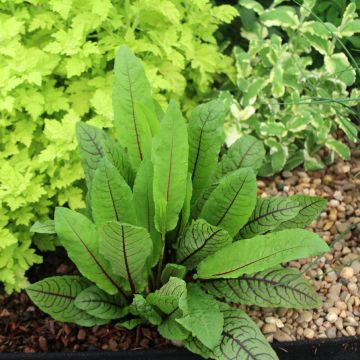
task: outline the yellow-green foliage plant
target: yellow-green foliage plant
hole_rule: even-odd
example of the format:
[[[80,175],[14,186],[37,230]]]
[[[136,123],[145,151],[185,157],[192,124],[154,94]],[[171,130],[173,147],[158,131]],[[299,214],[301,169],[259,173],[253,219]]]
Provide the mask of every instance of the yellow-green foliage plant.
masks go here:
[[[236,88],[232,90],[231,108],[232,112],[229,131],[237,137],[242,134],[251,134],[264,141],[267,149],[267,156],[264,167],[258,173],[262,176],[272,175],[284,169],[290,170],[303,163],[306,170],[314,170],[322,168],[333,161],[335,153],[347,160],[350,156],[350,151],[346,144],[333,136],[336,130],[341,129],[349,140],[354,142],[358,141],[358,128],[352,120],[356,118],[350,107],[359,103],[359,89],[353,88],[356,77],[356,66],[346,49],[336,47],[345,39],[360,33],[360,21],[354,3],[350,3],[344,11],[341,22],[337,27],[330,23],[324,23],[311,12],[316,0],[305,0],[301,6],[294,0],[291,7],[288,2],[277,0],[268,2],[269,6],[263,6],[263,1],[239,0],[241,22],[241,40],[234,49],[237,72]],[[319,157],[319,149],[327,148],[329,157]]]
[[[181,100],[185,108],[190,108],[198,96],[207,91],[217,74],[226,73],[231,76],[231,59],[220,54],[214,35],[220,24],[230,22],[237,13],[231,6],[213,6],[209,0],[137,0],[132,1],[84,0],[1,0],[0,5],[0,85],[0,246],[0,283],[4,283],[7,292],[23,288],[27,283],[24,274],[30,265],[41,260],[31,248],[31,235],[27,225],[37,220],[45,221],[55,204],[66,205],[72,208],[84,207],[83,193],[81,188],[83,173],[76,147],[75,132],[75,123],[82,120],[102,128],[112,127],[111,85],[113,76],[112,72],[115,49],[121,44],[128,44],[142,60],[155,97],[161,105],[170,96]],[[52,248],[55,244],[49,237],[35,242],[43,250]]]

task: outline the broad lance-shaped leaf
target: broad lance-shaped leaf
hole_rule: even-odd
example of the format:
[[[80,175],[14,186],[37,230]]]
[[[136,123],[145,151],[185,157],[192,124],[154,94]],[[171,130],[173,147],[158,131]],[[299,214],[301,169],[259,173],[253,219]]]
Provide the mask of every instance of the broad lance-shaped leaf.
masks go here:
[[[187,296],[180,301],[180,308],[183,312],[183,317],[176,320],[179,323],[206,346],[211,349],[212,349],[219,343],[224,323],[223,315],[220,311],[218,303],[212,296],[200,289],[198,285],[189,283],[187,286]]]
[[[250,274],[267,269],[288,261],[301,258],[305,258],[321,254],[328,251],[329,247],[317,234],[301,229],[293,229],[255,236],[254,238],[237,241],[220,250],[202,261],[198,266],[197,278],[235,278],[244,274]]]
[[[219,163],[218,168],[216,175],[216,180],[227,174],[238,169],[243,168],[252,168],[255,173],[257,172],[262,165],[264,159],[265,153],[264,145],[261,141],[250,135],[244,135],[235,141],[229,148],[226,154],[224,155]]]
[[[231,236],[235,236],[241,228],[248,220],[256,204],[256,180],[254,172],[249,168],[240,169],[231,173],[221,180],[218,186],[211,194],[209,198],[206,202],[199,216],[199,217],[205,220],[212,225],[222,228],[228,232]]]
[[[145,74],[143,66],[138,58],[127,47],[123,46],[117,52],[115,60],[115,76],[113,86],[113,101],[115,128],[118,140],[123,147],[128,149],[134,165],[136,165],[151,153],[151,146],[152,134],[148,117],[152,116],[155,124],[157,120],[154,105],[151,97],[150,86]],[[145,114],[143,108],[147,109],[150,113]]]
[[[189,270],[194,269],[199,262],[232,242],[231,236],[224,230],[218,227],[211,225],[204,220],[200,219],[196,221],[193,221],[186,231],[180,238],[177,247],[177,261],[181,264],[185,264]]]
[[[76,134],[80,150],[80,154],[85,174],[86,181],[88,189],[90,189],[93,176],[98,166],[98,164],[104,156],[103,142],[104,138],[104,132],[100,129],[82,122],[78,122],[76,125]]]
[[[218,100],[214,100],[205,104],[200,105],[195,108],[190,116],[188,128],[189,154],[189,173],[190,171],[193,187],[193,202],[197,199],[199,195],[208,185],[217,167],[219,150],[224,140],[224,132],[223,125],[225,113],[222,101]]]
[[[26,288],[26,291],[31,300],[43,311],[51,316],[58,321],[75,323],[82,326],[91,326],[103,324],[108,322],[93,316],[75,306],[75,298],[84,290],[92,284],[85,279],[79,276],[56,276],[54,277],[49,277],[36,283],[32,284]]]
[[[148,258],[152,252],[152,241],[149,234],[146,229],[126,224],[121,224],[117,222],[106,222],[101,229],[101,234],[100,251],[103,255],[110,263],[113,271],[129,282],[131,291],[133,294],[137,291],[142,291],[144,286],[144,282],[147,277],[147,271],[146,266]]]
[[[182,341],[188,338],[190,334],[191,333],[182,326],[182,325],[177,322],[177,318],[181,317],[182,316],[182,312],[180,309],[176,309],[173,313],[166,317],[160,325],[158,325],[157,329],[162,337],[173,341]]]
[[[144,159],[139,166],[136,177],[133,190],[133,197],[136,213],[140,226],[146,228],[150,235],[153,243],[153,252],[150,257],[149,262],[150,267],[156,265],[159,259],[161,253],[162,247],[161,237],[160,233],[156,230],[154,221],[155,207],[153,197],[153,167],[151,161],[148,159]]]
[[[153,146],[152,159],[154,166],[153,191],[155,206],[155,225],[158,231],[163,234],[175,228],[177,224],[179,214],[183,205],[186,191],[186,185],[188,162],[188,145],[186,125],[179,109],[175,102],[171,101],[167,110],[164,118],[161,123],[160,131],[153,141]]]
[[[251,168],[256,174],[261,164],[262,164],[265,152],[262,142],[255,138],[249,135],[245,135],[238,139],[235,143],[231,145],[227,153],[222,158],[210,183],[204,190],[194,204],[192,210],[192,218],[198,218],[201,211],[204,205],[223,177],[232,172],[244,168]]]
[[[134,182],[135,176],[135,172],[132,167],[129,155],[127,151],[118,143],[108,136],[103,143],[103,147],[106,158],[113,164],[130,187],[132,187]]]
[[[82,291],[75,299],[75,305],[80,309],[97,318],[107,320],[119,319],[127,315],[128,311],[127,302],[121,294],[110,295],[106,293],[100,289],[96,286],[90,286]]]
[[[94,220],[97,225],[100,225],[108,221],[113,221],[123,222],[136,225],[137,222],[133,200],[133,196],[130,187],[122,177],[116,168],[107,159],[103,159],[98,165],[98,168],[95,173],[92,184],[91,193],[92,214]]]
[[[161,324],[162,320],[161,316],[160,315],[147,301],[142,295],[136,294],[134,297],[133,302],[130,307],[130,312],[134,315],[138,316],[142,319],[148,322],[153,325],[157,325]]]
[[[222,303],[220,307],[223,313],[224,319],[224,327],[222,333],[222,337],[218,346],[214,349],[212,357],[217,360],[237,360],[241,359],[266,360],[277,360],[278,358],[276,354],[268,342],[259,329],[257,325],[246,313],[239,309],[231,307]]]
[[[277,228],[283,222],[293,218],[297,215],[301,207],[299,203],[290,199],[292,198],[278,197],[271,197],[269,198],[258,198],[256,204],[255,208],[249,220],[236,236],[237,239],[251,238],[259,234],[262,234]]]
[[[181,234],[188,223],[190,217],[191,211],[191,203],[193,191],[192,183],[191,179],[191,175],[189,172],[187,180],[186,192],[183,206],[180,217],[180,224],[177,226],[180,226],[180,232]]]
[[[96,226],[85,216],[70,209],[58,207],[55,211],[55,228],[61,243],[66,250],[69,257],[76,265],[81,274],[96,284],[100,288],[110,294],[114,294],[118,292],[122,292],[121,283],[121,279],[114,274],[109,263],[99,252],[99,235]]]
[[[30,231],[34,233],[47,234],[54,234],[56,233],[55,229],[55,225],[53,220],[46,220],[46,221],[42,223],[38,221],[35,222],[32,226],[30,230]]]
[[[260,271],[250,275],[245,274],[233,279],[218,279],[204,280],[200,283],[204,289],[213,295],[220,299],[225,299],[226,301],[240,304],[253,305],[264,307],[280,307],[302,309],[307,309],[318,308],[321,304],[321,300],[308,281],[304,278],[300,272],[294,269],[285,269],[281,267],[277,267],[269,270]]]
[[[176,310],[179,306],[180,299],[186,296],[187,290],[185,281],[179,278],[171,277],[167,283],[153,293],[150,293],[147,297],[147,301],[152,305],[156,307],[160,310],[165,314],[170,314]]]
[[[275,229],[278,230],[288,229],[295,228],[304,228],[310,224],[314,220],[319,216],[326,204],[326,200],[320,197],[303,195],[299,194],[288,197],[289,200],[298,202],[300,205],[300,209],[297,216],[291,219],[285,221]]]

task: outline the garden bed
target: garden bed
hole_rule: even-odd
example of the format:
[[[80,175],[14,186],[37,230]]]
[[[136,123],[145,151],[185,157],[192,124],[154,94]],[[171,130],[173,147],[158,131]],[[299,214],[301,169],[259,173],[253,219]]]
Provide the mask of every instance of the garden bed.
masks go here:
[[[259,309],[254,307],[248,308],[248,313],[260,326],[263,332],[270,342],[321,339],[331,339],[349,336],[360,336],[360,298],[359,294],[360,272],[360,232],[358,227],[343,236],[332,246],[332,251],[318,260],[306,273],[323,298],[324,303],[320,309],[312,311],[299,311],[283,309]],[[135,331],[130,331],[118,328],[113,325],[84,328],[71,324],[64,324],[56,322],[36,308],[24,293],[9,295],[0,294],[0,352],[74,352],[99,350],[112,351],[135,349],[160,349],[169,348],[170,344],[159,336],[156,331],[148,327],[142,326]],[[360,150],[353,150],[351,162],[338,161],[326,170],[309,173],[299,170],[292,172],[285,172],[271,179],[258,180],[259,194],[276,195],[300,193],[325,197],[329,201],[320,219],[310,226],[330,244],[341,233],[360,220],[360,177],[355,176],[360,170]],[[56,253],[46,255],[44,264],[34,266],[28,274],[31,281],[39,280],[49,275],[75,273],[75,268],[60,248]],[[281,356],[282,349],[286,356],[287,351],[296,352],[302,341],[291,345],[286,343],[274,345]],[[307,268],[312,259],[290,262],[291,266],[303,270]],[[358,340],[348,339],[343,341],[353,353],[358,345]],[[180,352],[179,358],[197,358],[185,352]],[[309,344],[306,349],[313,351],[315,345]],[[338,350],[342,347],[337,345],[333,349]],[[332,345],[325,345],[330,349]]]

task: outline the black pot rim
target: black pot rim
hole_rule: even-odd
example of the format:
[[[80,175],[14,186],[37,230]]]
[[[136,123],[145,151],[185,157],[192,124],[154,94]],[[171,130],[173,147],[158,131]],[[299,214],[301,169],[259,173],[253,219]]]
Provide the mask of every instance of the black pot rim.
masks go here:
[[[291,342],[274,342],[272,345],[281,360],[360,360],[360,336],[356,337],[345,337],[330,339],[303,340]],[[0,360],[6,359],[13,360],[91,360],[99,359],[104,360],[163,360],[167,359],[172,360],[194,360],[201,359],[200,357],[187,351],[186,349],[173,347],[173,348],[159,349],[139,350],[135,349],[126,351],[111,352],[107,351],[69,352],[55,352],[33,353],[4,353],[0,354]]]

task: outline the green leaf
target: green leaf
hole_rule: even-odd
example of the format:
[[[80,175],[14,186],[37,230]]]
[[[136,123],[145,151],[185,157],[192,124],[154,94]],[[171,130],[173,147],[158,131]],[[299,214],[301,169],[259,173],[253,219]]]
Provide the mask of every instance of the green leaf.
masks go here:
[[[268,270],[260,271],[250,275],[245,274],[233,279],[222,279],[205,281],[201,282],[202,287],[211,294],[220,299],[239,304],[254,305],[262,307],[281,307],[301,309],[307,309],[318,308],[321,304],[321,299],[309,283],[298,270],[292,269],[284,269],[280,267]]]
[[[217,187],[211,194],[209,198],[204,205],[199,217],[203,219],[212,225],[217,226],[225,230],[232,236],[236,235],[242,226],[246,223],[255,207],[256,201],[256,180],[254,172],[249,168],[244,168],[231,173],[222,179]]]
[[[178,310],[177,311],[170,315],[166,318],[164,320],[157,328],[161,336],[167,339],[174,341],[182,341],[189,337],[190,333],[189,331],[188,331],[181,325],[176,321],[177,317],[181,316],[181,312],[182,311]]]
[[[136,225],[136,217],[132,193],[129,186],[120,174],[114,165],[113,165],[106,158],[98,163],[98,168],[95,173],[92,184],[91,193],[92,216],[97,225],[101,225],[106,222],[114,220],[119,222],[132,224]]]
[[[69,257],[76,265],[81,274],[96,284],[100,288],[110,294],[114,294],[122,291],[120,284],[121,279],[114,275],[108,262],[99,252],[99,236],[96,226],[87,218],[83,215],[66,208],[57,207],[55,211],[55,229],[61,243],[66,250]]]
[[[100,319],[109,320],[118,319],[123,317],[128,314],[127,302],[121,294],[111,295],[107,294],[96,286],[90,286],[77,295],[75,301],[75,306],[93,316]]]
[[[191,203],[193,190],[192,185],[191,175],[190,173],[188,174],[186,192],[185,196],[184,203],[181,213],[180,220],[180,229],[179,233],[182,233],[187,225],[188,224],[191,213]]]
[[[115,273],[128,281],[130,285],[131,292],[134,293],[143,289],[144,283],[147,277],[146,267],[148,258],[152,252],[152,241],[150,236],[146,229],[126,224],[121,224],[113,221],[102,224],[101,233],[100,251],[103,255],[110,263],[112,268]]]
[[[249,220],[236,236],[237,239],[242,239],[251,238],[259,234],[262,234],[275,229],[282,223],[287,220],[294,218],[298,213],[301,207],[299,203],[288,198],[282,197],[271,197],[269,198],[258,198],[254,211]]]
[[[125,149],[119,144],[113,140],[109,136],[103,143],[103,147],[106,158],[113,164],[130,187],[132,187],[134,182],[135,174],[134,170],[132,167],[129,155]]]
[[[96,127],[87,124],[79,121],[76,125],[76,134],[80,150],[80,154],[85,174],[86,181],[88,189],[90,189],[93,176],[98,166],[98,164],[104,156],[103,142],[104,138],[104,134],[102,130]]]
[[[147,297],[147,301],[152,305],[156,307],[164,313],[168,315],[175,311],[179,306],[179,302],[181,298],[186,297],[187,290],[185,281],[179,278],[171,277],[167,283],[153,293],[150,293]]]
[[[153,251],[149,259],[150,267],[156,265],[160,257],[162,246],[160,233],[156,230],[154,220],[155,210],[153,196],[153,167],[151,161],[148,159],[144,159],[141,163],[138,169],[133,190],[133,196],[136,214],[139,222],[139,225],[147,229],[151,237],[153,244]]]
[[[194,337],[190,336],[188,338],[183,341],[183,345],[190,351],[201,356],[202,358],[206,359],[210,358],[214,358],[214,355],[212,351],[204,345],[201,341]]]
[[[350,140],[356,143],[359,141],[358,134],[358,127],[349,120],[341,116],[337,116],[335,119],[335,120],[339,125],[340,127],[345,133]]]
[[[152,135],[150,125],[148,120],[148,116],[152,116],[156,118],[155,108],[150,93],[150,85],[146,77],[145,72],[140,60],[127,47],[123,46],[118,49],[115,60],[115,77],[113,87],[113,101],[115,128],[118,140],[123,147],[128,149],[130,155],[135,166],[147,156],[151,154],[151,145]],[[144,112],[143,107],[149,110],[150,114]]]
[[[294,201],[299,203],[301,207],[299,210],[298,215],[293,218],[283,222],[276,228],[277,232],[279,230],[297,228],[304,228],[307,226],[320,215],[326,204],[326,200],[320,197],[303,195],[299,194],[300,195],[294,195],[287,198],[290,201]]]
[[[300,229],[293,229],[275,232],[265,235],[259,235],[252,238],[235,242],[220,250],[216,253],[203,260],[198,266],[197,277],[205,279],[218,278],[235,278],[244,274],[249,274],[267,269],[288,261],[301,258],[305,258],[321,254],[328,251],[329,248],[323,240],[317,235],[311,232]]]
[[[188,128],[189,150],[189,173],[190,171],[193,187],[193,201],[195,201],[199,195],[208,185],[216,169],[218,161],[218,156],[220,148],[224,141],[224,133],[223,126],[225,114],[223,105],[221,100],[215,100],[204,104],[200,105],[195,108],[190,116]]]
[[[266,11],[260,15],[260,20],[265,25],[269,27],[274,26],[278,26],[286,28],[288,27],[296,30],[299,26],[299,20],[297,16],[294,8],[289,6],[281,6],[278,8],[264,10]]]
[[[219,164],[216,178],[219,179],[220,177],[238,169],[245,168],[252,168],[256,174],[256,172],[261,166],[263,162],[265,154],[265,151],[263,143],[254,137],[250,135],[245,135],[235,141],[230,147],[227,152],[222,158]]]
[[[239,309],[232,308],[224,303],[221,307],[224,317],[224,327],[221,340],[218,346],[214,350],[214,359],[219,360],[251,359],[258,360],[278,360],[277,356],[259,329],[257,325],[246,313]]]
[[[116,326],[124,328],[128,330],[132,330],[143,323],[142,319],[136,318],[135,319],[131,319],[120,322],[116,324]]]
[[[106,320],[96,318],[75,306],[75,299],[81,292],[91,285],[91,283],[85,279],[79,276],[56,276],[54,277],[49,277],[31,285],[26,288],[26,291],[31,300],[43,311],[51,316],[58,321],[75,323],[82,326],[91,326],[103,324],[107,322]]]
[[[160,315],[147,301],[142,295],[136,294],[134,297],[133,302],[130,308],[131,313],[134,315],[140,316],[143,320],[147,321],[151,324],[153,325],[157,325],[161,324],[162,320],[161,316]]]
[[[35,222],[30,229],[30,232],[44,234],[54,234],[56,233],[55,228],[55,224],[53,220],[46,220],[46,221],[42,223],[38,221]]]
[[[333,139],[328,139],[325,144],[329,149],[335,151],[341,158],[345,160],[349,160],[351,155],[351,153],[349,147],[345,144],[337,140]]]
[[[206,346],[212,350],[219,343],[223,327],[224,321],[222,313],[220,312],[218,302],[210,295],[201,290],[198,285],[189,283],[187,287],[187,295],[180,304],[180,307],[183,312],[184,316],[176,321],[182,325],[186,329],[191,332],[192,336],[197,338]]]
[[[158,135],[154,138],[153,145],[152,159],[154,166],[153,191],[155,206],[155,225],[158,231],[163,234],[168,231],[172,230],[176,227],[179,214],[183,205],[186,191],[186,183],[188,164],[188,150],[187,131],[186,126],[178,106],[172,101],[169,105],[161,125]]]
[[[164,284],[168,282],[170,278],[171,277],[175,277],[177,278],[184,279],[187,272],[187,270],[185,266],[179,264],[167,263],[164,268],[161,275],[161,283]]]
[[[184,234],[180,238],[177,247],[177,260],[180,264],[184,264],[190,270],[194,269],[199,262],[232,242],[231,236],[224,230],[218,227],[212,225],[201,219],[193,221]]]
[[[336,78],[340,80],[349,86],[353,84],[355,80],[355,71],[351,65],[350,65],[349,61],[344,53],[337,53],[329,56],[324,56],[324,62],[326,69],[329,73]]]

